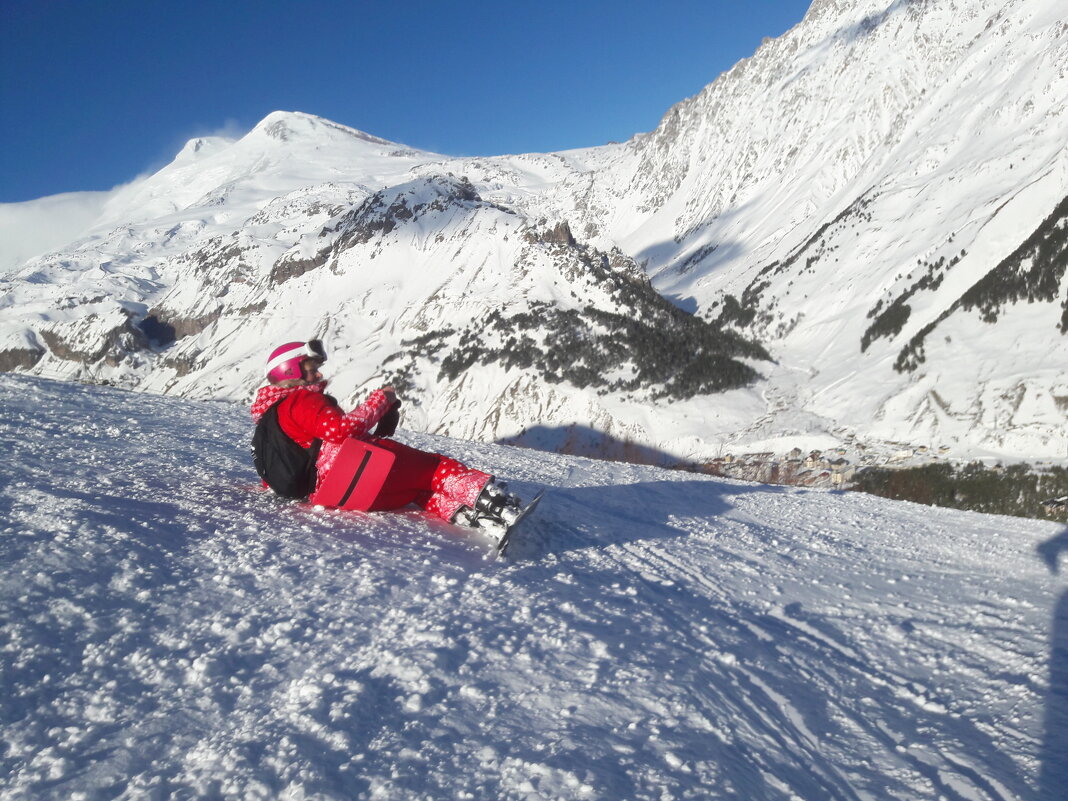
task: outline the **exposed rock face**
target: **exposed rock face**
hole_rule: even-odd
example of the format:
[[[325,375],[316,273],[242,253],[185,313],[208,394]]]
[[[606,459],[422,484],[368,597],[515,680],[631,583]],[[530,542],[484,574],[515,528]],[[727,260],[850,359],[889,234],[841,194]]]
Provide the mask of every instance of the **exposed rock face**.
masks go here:
[[[84,365],[92,365],[105,359],[110,366],[116,366],[125,355],[147,348],[148,342],[143,332],[133,323],[129,314],[118,314],[121,322],[115,324],[115,315],[89,314],[75,322],[56,325],[50,328],[42,328],[39,333],[46,344],[50,353],[61,359]]]
[[[38,362],[45,353],[45,349],[15,348],[0,351],[0,372],[7,372],[30,369]]]

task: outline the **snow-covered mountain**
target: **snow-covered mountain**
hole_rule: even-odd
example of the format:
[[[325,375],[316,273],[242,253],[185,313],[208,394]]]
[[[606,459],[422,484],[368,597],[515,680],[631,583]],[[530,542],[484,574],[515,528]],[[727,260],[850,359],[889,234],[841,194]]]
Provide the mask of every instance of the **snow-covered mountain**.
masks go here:
[[[666,461],[706,459],[728,450],[786,450],[849,441],[876,449],[894,442],[944,446],[955,456],[1064,457],[1068,389],[1063,351],[1068,180],[1068,26],[1060,0],[817,0],[801,23],[668,112],[656,130],[621,144],[561,153],[459,159],[417,151],[303,113],[273,113],[241,140],[193,140],[166,168],[111,195],[89,235],[4,273],[0,318],[0,368],[99,381],[191,397],[247,398],[258,381],[265,352],[277,342],[320,335],[334,346],[335,390],[349,402],[373,384],[391,379],[405,390],[411,424],[432,432]]]
[[[246,452],[252,424],[245,408],[18,376],[0,376],[0,543],[0,795],[7,801],[84,798],[143,799],[567,799],[657,801],[666,799],[1056,801],[1068,780],[1068,586],[1052,570],[1068,548],[1068,531],[1052,523],[936,509],[856,494],[766,486],[402,432],[405,439],[493,470],[524,496],[548,486],[546,499],[507,561],[492,561],[488,543],[415,512],[365,515],[280,502],[258,486]]]

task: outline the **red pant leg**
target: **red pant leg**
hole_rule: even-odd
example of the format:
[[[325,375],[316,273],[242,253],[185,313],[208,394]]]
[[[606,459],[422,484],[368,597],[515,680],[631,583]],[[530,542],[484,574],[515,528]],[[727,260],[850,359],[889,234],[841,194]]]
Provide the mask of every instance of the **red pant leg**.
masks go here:
[[[434,477],[442,458],[439,455],[419,450],[390,439],[371,439],[374,445],[392,451],[395,456],[395,461],[382,488],[369,511],[384,511],[401,508],[414,502],[421,505],[432,495]]]
[[[488,474],[472,469],[449,457],[412,448],[390,439],[370,439],[372,443],[395,453],[394,464],[382,488],[369,511],[384,511],[398,509],[413,503],[446,520],[452,520],[460,506],[472,506],[484,486],[491,479]]]

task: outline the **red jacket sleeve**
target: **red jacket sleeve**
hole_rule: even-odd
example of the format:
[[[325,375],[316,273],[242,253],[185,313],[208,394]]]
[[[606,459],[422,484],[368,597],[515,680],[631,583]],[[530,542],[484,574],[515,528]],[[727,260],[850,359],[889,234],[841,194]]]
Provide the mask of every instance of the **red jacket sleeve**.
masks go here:
[[[367,435],[388,410],[390,404],[382,390],[374,390],[363,403],[351,412],[343,413],[339,406],[321,393],[302,392],[294,394],[292,403],[279,410],[279,422],[285,433],[304,447],[309,447],[313,439],[321,439],[326,442],[339,443],[350,437],[363,438]]]

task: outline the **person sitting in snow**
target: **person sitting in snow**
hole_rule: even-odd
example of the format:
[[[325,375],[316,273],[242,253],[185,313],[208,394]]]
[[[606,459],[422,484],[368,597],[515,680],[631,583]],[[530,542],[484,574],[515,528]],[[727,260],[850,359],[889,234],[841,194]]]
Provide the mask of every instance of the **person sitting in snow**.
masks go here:
[[[315,463],[318,487],[330,472],[343,442],[351,436],[392,452],[395,459],[383,485],[367,511],[394,511],[413,504],[448,522],[481,529],[498,539],[520,513],[521,501],[506,492],[506,486],[484,472],[475,470],[448,456],[419,450],[389,438],[399,419],[399,402],[392,386],[375,389],[358,408],[345,413],[334,398],[325,393],[327,383],[320,371],[327,355],[320,340],[306,342],[290,342],[275,349],[268,358],[266,370],[268,385],[260,388],[252,405],[252,418],[257,423],[273,407],[277,406],[277,421],[283,433],[302,448],[311,449],[316,440],[321,441]]]

